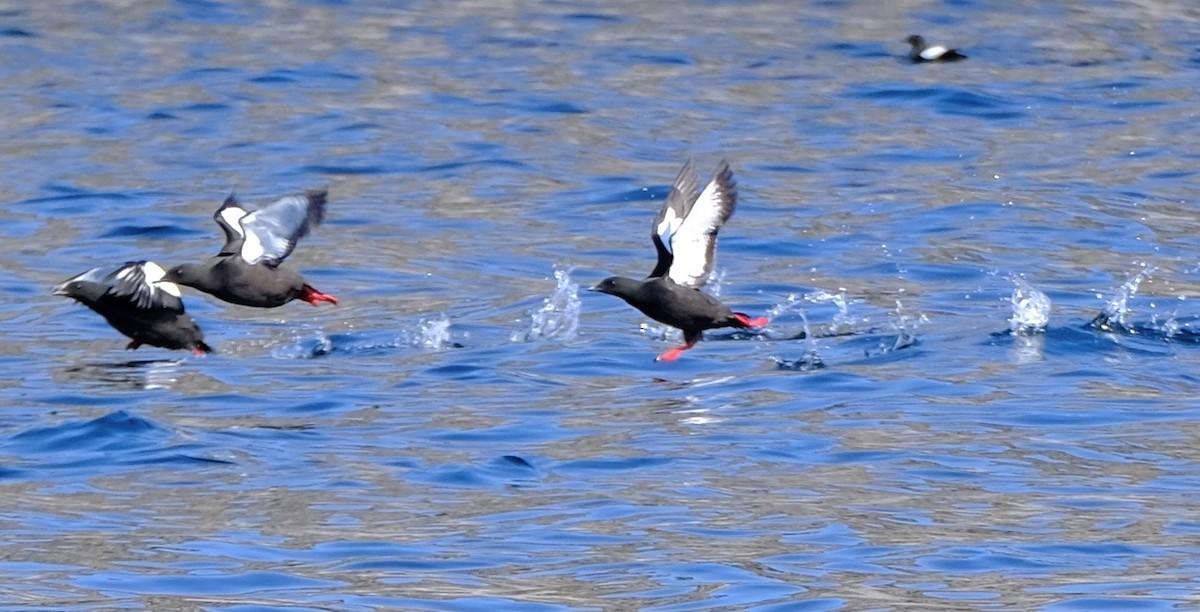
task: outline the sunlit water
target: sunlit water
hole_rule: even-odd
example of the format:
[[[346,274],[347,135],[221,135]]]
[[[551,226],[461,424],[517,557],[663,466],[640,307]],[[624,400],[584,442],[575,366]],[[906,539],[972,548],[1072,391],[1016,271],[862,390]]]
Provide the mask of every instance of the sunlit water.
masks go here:
[[[0,175],[0,399],[0,607],[5,609],[648,610],[741,609],[1189,609],[1200,606],[1200,474],[1196,206],[1200,5],[1185,2],[823,3],[100,3],[0,4],[0,72],[4,85]],[[201,260],[221,245],[211,214],[230,191],[251,205],[322,184],[331,190],[327,219],[286,262],[342,303],[254,311],[186,292],[186,305],[218,352],[203,358],[145,347],[135,352],[93,312],[49,293],[54,284],[92,267],[148,258],[164,264]],[[722,231],[713,290],[738,311],[773,317],[765,330],[715,330],[673,364],[652,361],[679,338],[614,298],[583,290],[610,274],[637,276],[654,267],[649,225],[679,167],[691,155],[703,175],[728,158],[739,180],[739,209]],[[908,65],[902,39],[913,32],[962,49],[971,59],[951,65]]]

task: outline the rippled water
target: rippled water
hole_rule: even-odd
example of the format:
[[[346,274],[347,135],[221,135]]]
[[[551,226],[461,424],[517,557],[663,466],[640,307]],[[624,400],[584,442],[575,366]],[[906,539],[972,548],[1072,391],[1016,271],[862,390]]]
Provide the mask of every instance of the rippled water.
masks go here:
[[[1195,207],[1200,8],[1190,2],[966,2],[674,3],[505,2],[409,3],[0,3],[0,74],[4,103],[0,149],[0,382],[0,603],[6,609],[896,609],[1184,609],[1199,606],[1200,454]],[[332,193],[327,220],[288,260],[342,304],[257,311],[186,294],[187,306],[219,353],[203,358],[151,348],[124,352],[125,340],[87,309],[49,294],[51,285],[94,266],[144,258],[172,264],[207,257],[220,243],[211,214],[230,191],[253,204],[322,184]],[[765,333],[715,331],[673,365],[651,361],[677,338],[616,299],[580,290],[610,274],[639,275],[652,268],[649,224],[677,169],[691,155],[704,174],[727,157],[740,180],[740,209],[722,233],[717,291],[740,311],[776,317]],[[963,49],[972,59],[951,65],[908,65],[902,39],[912,32]]]

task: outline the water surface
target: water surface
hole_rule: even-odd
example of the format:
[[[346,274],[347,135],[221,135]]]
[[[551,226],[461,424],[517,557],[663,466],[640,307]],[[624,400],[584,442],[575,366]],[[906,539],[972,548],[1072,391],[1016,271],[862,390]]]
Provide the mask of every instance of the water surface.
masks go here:
[[[108,1],[35,6],[0,2],[4,120],[0,122],[0,400],[0,599],[6,609],[650,609],[1182,609],[1196,606],[1200,525],[1197,405],[1195,182],[1198,7],[1190,3],[790,3],[484,2],[380,4],[180,2],[151,6]],[[146,258],[168,264],[202,259],[219,247],[212,213],[230,191],[252,204],[324,184],[332,194],[326,222],[287,261],[342,304],[261,311],[184,296],[217,354],[202,358],[150,348],[124,352],[125,340],[87,309],[48,294],[52,285],[93,266]],[[739,210],[722,232],[716,292],[739,311],[776,317],[764,333],[716,332],[672,365],[651,361],[678,339],[614,298],[581,290],[609,274],[642,275],[652,267],[649,225],[679,166],[691,155],[703,174],[729,158],[740,182]],[[903,60],[909,33],[962,48],[968,62],[913,66]],[[1015,297],[1022,285],[1043,292],[1049,304]],[[1113,326],[1086,326],[1108,308]]]

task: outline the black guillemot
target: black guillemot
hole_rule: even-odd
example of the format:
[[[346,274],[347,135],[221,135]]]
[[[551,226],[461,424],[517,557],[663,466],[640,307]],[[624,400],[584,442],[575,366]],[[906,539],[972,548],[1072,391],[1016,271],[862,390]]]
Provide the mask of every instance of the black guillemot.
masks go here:
[[[320,302],[339,303],[334,296],[318,292],[296,271],[278,266],[293,251],[298,241],[322,221],[328,192],[323,189],[309,191],[304,194],[284,197],[258,211],[248,212],[240,206],[235,196],[229,196],[213,217],[225,234],[226,242],[218,254],[201,264],[185,264],[173,267],[167,273],[167,280],[202,291],[226,302],[260,308],[274,308],[298,298],[315,306]]]
[[[908,58],[914,63],[935,62],[950,62],[968,59],[966,55],[961,54],[957,50],[937,45],[929,46],[921,35],[910,35],[905,41],[911,45]]]
[[[125,348],[132,350],[142,345],[148,345],[171,349],[188,349],[199,355],[213,351],[203,340],[202,332],[192,318],[186,314],[179,289],[175,284],[161,280],[165,277],[164,269],[152,261],[128,262],[114,270],[94,268],[54,287],[53,294],[73,298],[103,316],[111,326],[132,340]]]
[[[736,312],[701,290],[712,272],[718,231],[734,211],[737,199],[736,184],[727,161],[720,162],[713,179],[701,192],[690,159],[680,171],[652,226],[652,239],[658,255],[656,266],[646,280],[613,276],[598,283],[591,290],[617,296],[649,317],[659,322],[682,330],[685,343],[659,356],[656,360],[673,361],[699,341],[704,330],[726,327],[747,328],[766,326],[767,318],[750,318],[748,314]]]

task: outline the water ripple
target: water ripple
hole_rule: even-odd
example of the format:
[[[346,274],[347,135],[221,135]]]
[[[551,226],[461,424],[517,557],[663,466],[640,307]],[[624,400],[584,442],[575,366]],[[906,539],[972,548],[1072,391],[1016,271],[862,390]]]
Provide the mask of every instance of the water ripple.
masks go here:
[[[0,526],[0,576],[10,608],[600,610],[981,608],[1062,609],[1195,608],[1200,477],[1195,239],[1194,36],[1187,13],[1116,2],[1079,11],[1039,2],[1005,9],[968,1],[920,8],[881,2],[855,14],[845,2],[642,4],[636,8],[565,3],[445,3],[432,10],[400,4],[170,2],[147,12],[103,0],[73,5],[70,19],[45,2],[0,11],[0,73],[6,84],[0,264],[0,478],[6,486]],[[244,308],[185,291],[188,309],[222,353],[201,358],[146,347],[129,354],[103,321],[47,293],[69,273],[120,260],[198,261],[212,255],[217,195],[236,191],[264,200],[323,183],[331,189],[327,220],[282,264],[343,299],[336,307]],[[761,333],[715,331],[675,364],[651,360],[672,332],[619,303],[579,295],[578,285],[651,268],[650,222],[687,157],[705,168],[726,157],[737,172],[739,211],[721,232],[713,290],[727,305],[773,317]],[[970,60],[949,65],[911,65],[898,23],[963,46]]]

